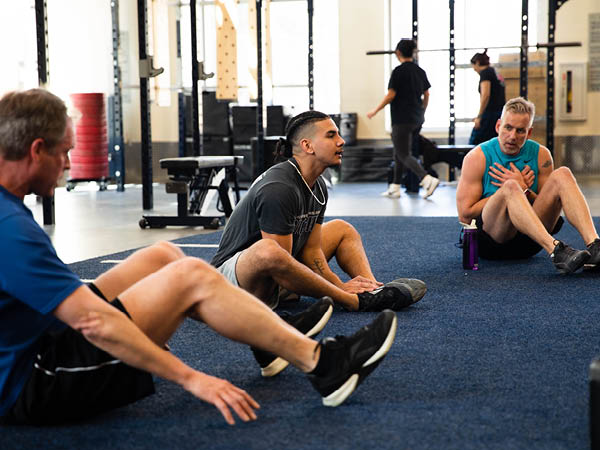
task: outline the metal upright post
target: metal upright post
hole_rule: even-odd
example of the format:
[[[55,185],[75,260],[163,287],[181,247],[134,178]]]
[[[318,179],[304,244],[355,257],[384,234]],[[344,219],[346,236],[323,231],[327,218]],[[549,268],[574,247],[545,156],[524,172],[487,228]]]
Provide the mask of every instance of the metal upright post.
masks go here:
[[[138,0],[138,26],[139,48],[140,70],[140,102],[141,124],[141,157],[143,209],[148,210],[153,208],[152,167],[151,117],[149,91],[149,81],[152,63],[148,60],[147,48],[147,39],[148,35],[147,30],[147,5],[146,0]]]
[[[112,98],[111,110],[112,114],[110,144],[109,149],[111,170],[110,173],[117,181],[117,191],[122,192],[126,189],[124,188],[125,180],[125,151],[123,133],[122,94],[121,89],[121,72],[119,64],[119,47],[120,43],[119,28],[119,0],[111,0],[112,31],[113,81],[114,92]]]
[[[192,124],[193,146],[193,156],[200,156],[201,152],[201,145],[199,125],[199,103],[198,94],[199,66],[197,54],[197,43],[196,0],[190,0],[191,53],[192,69]]]
[[[261,174],[264,170],[264,137],[263,112],[262,65],[262,0],[256,0],[257,54],[257,115],[256,119],[257,139],[257,145],[255,159],[257,163],[257,169],[256,173]]]
[[[313,19],[314,11],[313,0],[307,0],[308,6],[308,78],[309,100],[309,109],[312,110],[314,109],[314,72],[313,67],[314,67],[313,44]]]
[[[553,155],[554,139],[554,69],[555,49],[551,45],[547,50],[547,63],[546,67],[547,85],[546,123],[546,146]],[[557,10],[556,0],[549,0],[548,11],[548,43],[551,44],[555,43],[556,12]]]
[[[413,0],[412,3],[412,38],[417,44],[417,49],[418,47],[418,0]],[[418,63],[418,53],[414,55],[414,61]]]
[[[522,0],[521,32],[520,64],[520,96],[527,99],[528,79],[528,14],[528,0]]]
[[[181,86],[178,95],[178,157],[186,157],[186,113],[185,94],[181,80],[180,79]],[[178,5],[176,24],[176,36],[177,44],[176,57],[179,62],[178,67],[178,73],[181,74],[181,62],[182,58],[181,45],[181,28],[180,5]]]
[[[449,0],[449,99],[450,105],[449,123],[448,144],[453,145],[455,144],[456,119],[455,114],[455,42],[454,37],[455,1],[453,0]]]
[[[36,29],[37,49],[38,82],[40,86],[45,86],[49,80],[48,34],[47,11],[46,0],[35,0]],[[55,207],[54,196],[42,197],[43,225],[53,225],[55,222]]]

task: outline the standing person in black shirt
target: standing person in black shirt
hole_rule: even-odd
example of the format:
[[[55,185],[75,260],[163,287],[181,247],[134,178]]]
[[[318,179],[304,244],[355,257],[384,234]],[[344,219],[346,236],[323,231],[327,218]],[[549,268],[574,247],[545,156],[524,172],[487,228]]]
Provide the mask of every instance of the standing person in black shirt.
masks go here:
[[[404,165],[420,179],[420,184],[425,190],[424,198],[430,197],[439,184],[439,179],[428,175],[417,159],[411,153],[412,146],[417,144],[420,130],[424,121],[424,114],[428,104],[430,83],[424,70],[419,67],[413,60],[413,55],[417,44],[412,40],[402,39],[397,45],[395,53],[401,64],[394,69],[388,84],[388,91],[378,106],[367,114],[369,119],[376,115],[381,109],[390,103],[392,124],[392,140],[394,147],[394,157],[395,165],[392,183],[382,195],[392,198],[400,197],[401,170]]]
[[[480,75],[480,79],[478,89],[480,93],[480,106],[478,114],[474,121],[474,125],[469,142],[470,145],[476,145],[489,140],[497,136],[496,125],[501,116],[503,107],[506,101],[505,96],[505,85],[504,80],[501,75],[496,74],[494,68],[490,66],[489,59],[486,48],[483,53],[476,53],[470,61],[475,71]]]

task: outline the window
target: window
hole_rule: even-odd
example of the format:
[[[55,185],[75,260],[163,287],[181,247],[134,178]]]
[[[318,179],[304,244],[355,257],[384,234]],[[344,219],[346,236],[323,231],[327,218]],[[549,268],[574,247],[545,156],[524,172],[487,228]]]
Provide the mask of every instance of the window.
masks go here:
[[[521,39],[521,18],[522,0],[505,0],[498,2],[475,0],[455,0],[455,48],[477,48],[477,50],[456,51],[455,112],[457,120],[457,137],[469,135],[473,123],[459,121],[470,119],[476,115],[479,107],[478,76],[471,68],[470,60],[474,53],[490,48],[488,52],[492,64],[497,63],[500,53],[519,53],[519,48],[492,49],[489,47],[509,46],[519,46]],[[418,63],[426,71],[431,85],[429,106],[426,115],[425,129],[432,131],[441,131],[449,127],[449,51],[430,51],[449,48],[449,0],[420,0],[418,7],[418,38],[419,44]],[[392,50],[401,38],[409,38],[412,33],[412,2],[404,0],[389,0],[390,47]],[[537,40],[537,2],[529,0],[529,44],[535,44]],[[390,72],[398,63],[394,55],[390,55]]]
[[[308,13],[306,0],[271,0],[270,5],[270,24],[273,90],[273,104],[282,105],[294,114],[308,109]],[[319,0],[314,2],[313,30],[314,84],[315,108],[330,113],[338,113],[340,105],[339,94],[338,0]],[[216,8],[213,1],[198,1],[198,59],[205,62],[205,72],[216,72]],[[250,53],[255,51],[249,44],[250,40],[248,28],[248,2],[241,2],[234,8],[232,20],[237,24],[238,70],[238,78],[240,86],[238,93],[238,101],[242,104],[249,102],[248,86],[250,82],[250,75],[247,69]],[[183,7],[181,20],[183,85],[187,87],[191,86],[190,44],[189,7]],[[204,81],[204,87],[216,88],[216,77]],[[265,103],[268,96],[269,86],[264,85]]]

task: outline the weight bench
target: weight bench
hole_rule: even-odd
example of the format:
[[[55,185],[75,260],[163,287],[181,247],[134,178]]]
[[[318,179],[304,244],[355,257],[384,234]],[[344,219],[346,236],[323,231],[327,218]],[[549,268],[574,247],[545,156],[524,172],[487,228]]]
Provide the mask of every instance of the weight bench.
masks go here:
[[[449,166],[449,181],[455,181],[455,169],[462,169],[462,162],[466,154],[476,146],[470,145],[437,145],[438,154],[437,157],[437,162],[446,162]]]
[[[233,181],[236,204],[240,199],[239,187],[237,179],[237,165],[242,162],[244,156],[200,156],[194,157],[165,158],[160,160],[160,167],[168,171],[169,180],[165,187],[167,193],[177,194],[177,216],[143,216],[139,223],[140,228],[163,228],[170,225],[179,226],[201,226],[205,228],[216,229],[220,226],[224,218],[230,216],[233,210],[229,197],[229,189],[228,178]],[[220,202],[225,216],[202,216],[201,211],[210,188],[217,190]]]

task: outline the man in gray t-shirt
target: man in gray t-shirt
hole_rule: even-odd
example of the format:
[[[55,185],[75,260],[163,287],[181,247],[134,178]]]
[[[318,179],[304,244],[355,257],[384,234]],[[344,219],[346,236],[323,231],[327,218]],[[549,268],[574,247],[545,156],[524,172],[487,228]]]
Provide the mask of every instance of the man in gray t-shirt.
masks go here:
[[[335,220],[323,224],[327,200],[327,190],[321,175],[326,168],[341,164],[344,143],[335,124],[328,115],[315,111],[308,111],[291,119],[287,126],[286,137],[278,143],[278,154],[288,159],[270,168],[255,181],[244,198],[235,209],[224,231],[217,253],[211,262],[233,283],[252,293],[273,308],[277,306],[279,286],[297,294],[315,297],[328,296],[348,310],[376,311],[388,308],[397,310],[418,301],[426,291],[424,283],[418,280],[402,279],[384,286],[373,275],[358,232],[347,221]],[[344,283],[330,268],[328,262],[335,255],[338,264],[351,278]]]

